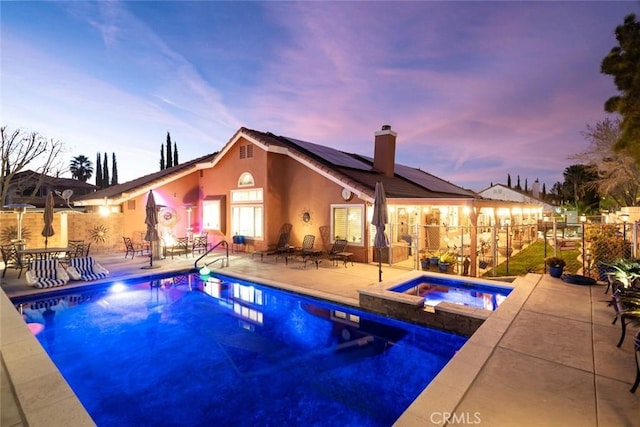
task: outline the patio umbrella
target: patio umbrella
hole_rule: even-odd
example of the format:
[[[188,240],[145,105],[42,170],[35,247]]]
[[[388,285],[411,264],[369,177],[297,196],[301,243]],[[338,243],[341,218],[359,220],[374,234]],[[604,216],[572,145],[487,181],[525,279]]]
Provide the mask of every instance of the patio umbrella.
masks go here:
[[[149,242],[150,246],[150,261],[149,268],[153,268],[153,242],[159,239],[157,228],[158,221],[157,212],[157,207],[154,196],[152,190],[150,190],[147,200],[146,207],[146,212],[145,223],[147,227],[145,236],[145,240]]]
[[[389,242],[385,232],[385,225],[388,221],[387,205],[385,191],[382,183],[377,181],[375,189],[373,213],[371,224],[376,227],[376,231],[374,241],[374,246],[378,251],[379,277],[379,281],[382,281],[381,249],[389,247]]]
[[[44,227],[41,233],[42,236],[45,237],[45,249],[48,245],[48,237],[55,235],[55,231],[52,224],[53,223],[54,205],[54,201],[53,194],[50,190],[47,195],[43,217],[44,221]]]

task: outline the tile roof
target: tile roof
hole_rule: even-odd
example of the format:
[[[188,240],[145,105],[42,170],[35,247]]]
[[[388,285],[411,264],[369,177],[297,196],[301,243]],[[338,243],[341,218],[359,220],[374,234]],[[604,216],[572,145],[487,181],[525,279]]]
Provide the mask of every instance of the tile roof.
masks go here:
[[[150,186],[156,182],[160,181],[196,168],[199,163],[209,162],[213,160],[217,154],[217,153],[208,154],[197,158],[174,166],[124,183],[108,187],[87,195],[76,198],[76,201],[121,197],[125,194],[146,187]]]
[[[250,129],[242,128],[242,132],[268,145],[275,145],[285,147],[315,162],[323,169],[337,172],[345,182],[351,182],[355,186],[359,186],[363,192],[373,197],[376,181],[382,181],[388,198],[405,198],[409,199],[422,198],[453,198],[458,199],[481,198],[477,193],[460,187],[421,170],[400,164],[395,163],[395,173],[393,177],[389,177],[373,169],[373,158],[345,152],[333,148],[291,138],[258,131]]]

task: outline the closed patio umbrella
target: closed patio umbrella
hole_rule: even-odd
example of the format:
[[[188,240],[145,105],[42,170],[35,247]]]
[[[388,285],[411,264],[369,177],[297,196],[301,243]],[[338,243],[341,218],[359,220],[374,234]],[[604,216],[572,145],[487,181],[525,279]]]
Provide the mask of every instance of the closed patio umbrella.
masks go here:
[[[150,261],[149,268],[153,268],[153,242],[158,241],[159,239],[157,228],[158,221],[157,212],[157,207],[154,196],[152,190],[150,190],[147,200],[146,207],[146,212],[145,223],[147,227],[145,236],[145,240],[149,242],[150,246]]]
[[[49,191],[46,199],[43,217],[44,221],[44,227],[41,233],[42,236],[45,237],[45,249],[48,245],[48,237],[55,235],[55,231],[53,227],[54,201],[53,192]]]
[[[381,249],[389,247],[389,242],[385,232],[385,226],[388,221],[387,205],[385,191],[382,183],[377,181],[375,189],[373,213],[371,224],[376,227],[376,231],[374,241],[374,246],[378,251],[379,277],[379,281],[382,281]]]

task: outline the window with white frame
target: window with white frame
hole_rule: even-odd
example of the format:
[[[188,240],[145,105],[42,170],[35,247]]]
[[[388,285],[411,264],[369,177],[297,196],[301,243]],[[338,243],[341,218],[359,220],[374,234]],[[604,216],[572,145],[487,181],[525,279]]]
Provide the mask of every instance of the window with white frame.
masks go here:
[[[210,230],[221,230],[222,208],[221,200],[204,200],[203,203],[203,228]]]
[[[263,238],[263,189],[259,188],[243,190],[231,190],[231,231],[233,235],[240,235],[253,238]]]
[[[331,218],[332,240],[339,239],[347,239],[350,245],[363,245],[364,225],[364,205],[331,205]]]
[[[243,172],[245,173],[242,173],[238,181],[238,187],[242,187],[253,186],[255,185],[254,179],[251,173],[247,172]]]

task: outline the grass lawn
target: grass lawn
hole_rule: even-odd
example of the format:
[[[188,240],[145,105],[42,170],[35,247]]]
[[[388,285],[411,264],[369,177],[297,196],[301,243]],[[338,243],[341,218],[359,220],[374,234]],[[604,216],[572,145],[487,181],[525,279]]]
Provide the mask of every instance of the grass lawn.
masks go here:
[[[497,266],[495,274],[492,269],[488,269],[483,276],[484,277],[525,275],[530,272],[543,274],[544,270],[544,240],[537,240],[518,253],[509,258],[509,268],[507,273],[505,260],[501,259],[502,263]],[[582,261],[578,259],[580,254],[579,243],[576,249],[569,250],[557,251],[557,255],[566,261],[565,273],[576,273],[582,268]],[[553,248],[547,241],[547,257],[553,256]]]

